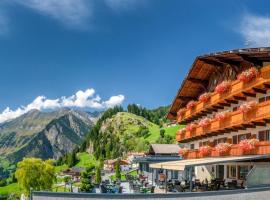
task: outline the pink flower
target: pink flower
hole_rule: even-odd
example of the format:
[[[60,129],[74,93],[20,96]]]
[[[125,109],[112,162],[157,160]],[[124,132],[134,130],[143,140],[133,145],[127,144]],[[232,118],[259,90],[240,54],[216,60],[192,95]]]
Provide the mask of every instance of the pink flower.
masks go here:
[[[207,102],[210,98],[211,97],[211,93],[205,93],[199,96],[199,101],[203,102]]]
[[[185,111],[183,108],[181,109],[179,109],[177,113],[178,116],[181,116]]]
[[[255,149],[257,146],[259,142],[259,140],[255,139],[244,139],[246,140],[242,140],[239,144],[239,146],[243,151],[244,152],[248,152]]]
[[[231,144],[227,143],[220,143],[218,144],[217,144],[215,148],[219,153],[224,155],[228,153],[229,153],[229,152],[231,148]]]
[[[180,148],[179,153],[180,156],[186,156],[187,155],[189,150],[186,148]]]
[[[210,125],[211,121],[211,119],[206,117],[207,118],[203,118],[199,123],[199,126],[204,127],[206,127]]]
[[[191,109],[194,108],[194,107],[196,103],[196,102],[192,100],[191,102],[190,100],[186,106],[187,109]]]
[[[259,73],[258,70],[254,67],[252,67],[248,69],[239,74],[237,77],[238,80],[247,83],[245,82],[249,82],[257,77]]]
[[[246,113],[255,108],[257,104],[257,102],[255,101],[248,101],[250,102],[245,102],[239,106],[238,110],[242,112],[242,113]]]
[[[222,111],[224,112],[220,112],[215,115],[215,119],[219,121],[224,120],[227,116],[228,112]]]
[[[188,131],[192,131],[198,126],[196,124],[192,123],[190,125],[189,123],[186,127],[186,130]]]
[[[210,155],[212,148],[211,147],[207,145],[208,146],[203,146],[199,148],[199,151],[202,156],[206,156]]]
[[[228,92],[231,86],[231,82],[229,81],[223,81],[223,82],[217,85],[215,89],[215,93],[216,92],[220,94],[224,94],[222,93]]]

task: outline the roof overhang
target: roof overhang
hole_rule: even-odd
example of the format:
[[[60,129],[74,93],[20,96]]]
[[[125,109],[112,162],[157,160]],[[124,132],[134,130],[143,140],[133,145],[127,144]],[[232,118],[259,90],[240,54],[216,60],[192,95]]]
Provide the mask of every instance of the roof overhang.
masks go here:
[[[224,70],[224,66],[236,66],[241,67],[244,63],[248,63],[255,66],[262,66],[262,62],[270,62],[270,47],[264,48],[256,48],[240,49],[228,51],[219,52],[200,56],[197,57],[193,63],[187,75],[183,81],[174,99],[168,114],[167,115],[168,120],[175,120],[177,115],[177,111],[181,108],[185,106],[188,101],[192,100],[196,100],[201,93],[205,92],[208,86],[209,80],[212,74],[216,71],[220,71]]]
[[[223,164],[232,162],[249,161],[258,160],[263,159],[270,158],[270,155],[247,155],[249,156],[245,156],[225,157],[206,158],[196,159],[192,159],[177,161],[166,162],[150,164],[149,167],[151,168],[158,169],[162,169],[175,170],[182,171],[189,167],[200,166],[216,164]]]

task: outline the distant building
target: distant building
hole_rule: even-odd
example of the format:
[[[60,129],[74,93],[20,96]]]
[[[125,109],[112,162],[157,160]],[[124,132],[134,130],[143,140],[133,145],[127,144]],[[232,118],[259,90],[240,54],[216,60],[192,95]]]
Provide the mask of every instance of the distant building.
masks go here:
[[[153,182],[160,180],[165,173],[167,173],[167,176],[168,180],[176,180],[181,179],[182,175],[182,172],[177,170],[167,170],[167,172],[165,172],[162,168],[156,169],[150,169],[149,166],[150,164],[163,162],[170,161],[174,161],[181,160],[181,156],[180,158],[179,153],[180,147],[176,144],[151,144],[148,152],[146,156],[136,158],[133,160],[139,164],[139,169],[142,174],[148,178],[148,180],[155,181]]]
[[[104,170],[107,171],[114,171],[116,163],[118,162],[118,159],[112,159],[110,160],[105,160],[104,163]],[[130,162],[126,160],[119,160],[120,164],[121,171],[124,171],[129,170],[130,166]]]

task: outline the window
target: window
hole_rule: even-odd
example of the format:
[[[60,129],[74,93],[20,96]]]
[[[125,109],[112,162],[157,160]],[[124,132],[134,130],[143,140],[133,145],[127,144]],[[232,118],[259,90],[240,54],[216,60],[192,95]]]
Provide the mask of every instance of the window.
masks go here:
[[[249,171],[249,170],[248,166],[238,166],[238,178],[242,180],[244,180],[246,177]]]
[[[262,141],[269,141],[270,139],[270,130],[267,130],[263,131],[259,131],[258,136],[259,140]]]
[[[190,149],[194,149],[194,144],[190,144]]]
[[[232,165],[228,167],[229,169],[229,173],[228,176],[229,174],[228,178],[236,178],[236,169],[237,169],[235,165]]]
[[[233,107],[233,111],[236,111],[238,108],[239,107]]]
[[[219,138],[218,141],[218,143],[226,143],[227,138]]]
[[[172,179],[178,179],[178,171],[172,171]]]
[[[237,138],[237,136],[233,136],[233,144],[237,144],[238,143]]]

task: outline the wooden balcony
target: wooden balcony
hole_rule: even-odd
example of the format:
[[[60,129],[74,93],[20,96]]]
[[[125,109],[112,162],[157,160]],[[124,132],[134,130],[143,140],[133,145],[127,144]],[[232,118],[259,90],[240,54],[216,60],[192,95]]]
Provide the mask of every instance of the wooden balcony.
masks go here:
[[[270,65],[265,67],[260,70],[260,76],[254,80],[248,83],[244,83],[238,80],[233,81],[230,91],[224,94],[212,93],[210,98],[208,102],[197,102],[193,109],[184,109],[183,113],[176,118],[179,123],[186,123],[194,120],[209,113],[213,112],[220,108],[224,108],[225,106],[229,106],[234,103],[238,103],[239,100],[245,100],[247,96],[255,97],[256,93],[265,93],[266,90],[270,88]]]
[[[233,145],[230,151],[227,155],[221,155],[224,156],[238,156],[251,154],[254,155],[261,155],[270,154],[270,141],[262,141],[264,142],[259,142],[259,144],[258,146],[253,152],[249,153],[243,153],[242,149],[237,145]],[[190,150],[184,158],[187,159],[191,159],[202,158],[202,156],[199,152],[199,150]],[[211,153],[208,157],[219,157],[221,156],[218,151],[217,151],[213,148],[212,152]]]
[[[176,140],[179,142],[188,142],[194,140],[200,139],[206,137],[221,134],[227,133],[240,130],[243,130],[247,128],[254,128],[257,126],[265,126],[267,122],[268,123],[269,123],[270,115],[270,100],[260,103],[253,109],[247,113],[243,113],[239,111],[235,111],[230,113],[228,113],[228,115],[225,119],[220,121],[216,120],[212,120],[210,124],[207,128],[205,128],[198,126],[193,130],[191,131],[187,131],[184,133],[179,135],[177,132],[176,136]]]

